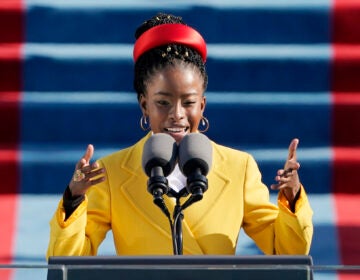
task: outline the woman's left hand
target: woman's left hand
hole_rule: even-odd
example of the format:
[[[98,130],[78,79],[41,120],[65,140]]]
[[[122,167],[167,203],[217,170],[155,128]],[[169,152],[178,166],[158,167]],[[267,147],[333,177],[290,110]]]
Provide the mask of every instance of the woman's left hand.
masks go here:
[[[271,189],[276,190],[280,190],[285,196],[291,205],[295,204],[295,199],[300,189],[300,181],[298,173],[300,166],[299,162],[297,162],[296,152],[299,141],[300,140],[295,138],[291,142],[289,146],[288,153],[288,157],[285,163],[284,169],[279,169],[275,178],[276,184],[271,185]]]

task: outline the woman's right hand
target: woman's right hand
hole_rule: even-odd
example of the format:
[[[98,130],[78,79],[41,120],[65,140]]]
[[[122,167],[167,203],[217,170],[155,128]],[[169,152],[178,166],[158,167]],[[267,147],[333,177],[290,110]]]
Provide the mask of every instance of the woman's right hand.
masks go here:
[[[69,188],[71,192],[72,196],[84,195],[88,189],[92,186],[104,181],[106,179],[105,174],[105,168],[99,168],[98,162],[90,163],[91,158],[92,158],[94,153],[94,149],[93,145],[89,144],[86,151],[84,155],[78,162],[76,165],[74,174],[69,184]],[[98,177],[95,179],[93,178]]]

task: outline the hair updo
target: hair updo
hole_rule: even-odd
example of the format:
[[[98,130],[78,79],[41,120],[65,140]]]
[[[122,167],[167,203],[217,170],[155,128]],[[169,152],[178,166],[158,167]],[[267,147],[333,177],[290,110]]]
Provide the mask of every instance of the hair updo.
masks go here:
[[[141,94],[146,92],[146,83],[155,72],[165,68],[167,66],[174,65],[180,61],[190,64],[197,68],[204,80],[203,87],[205,91],[207,87],[208,78],[204,63],[200,54],[192,48],[179,44],[170,44],[162,46],[156,47],[146,52],[139,57],[135,64],[134,71],[134,88],[137,93],[138,100]],[[153,27],[163,24],[185,24],[181,17],[169,14],[159,13],[147,21],[146,21],[136,30],[135,35],[136,40],[146,31]]]

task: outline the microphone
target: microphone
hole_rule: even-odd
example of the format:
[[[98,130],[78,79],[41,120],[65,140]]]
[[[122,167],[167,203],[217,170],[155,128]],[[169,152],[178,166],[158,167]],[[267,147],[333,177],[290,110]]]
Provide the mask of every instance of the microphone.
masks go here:
[[[203,198],[203,194],[208,188],[208,181],[206,177],[212,164],[212,146],[210,141],[204,134],[198,133],[190,133],[185,136],[182,140],[179,145],[179,167],[182,172],[187,178],[187,190],[192,196],[183,204],[182,209],[184,209],[189,206],[193,203],[202,199]]]
[[[146,142],[144,146],[142,158],[142,166],[144,171],[147,175],[149,177],[147,189],[153,196],[155,204],[160,207],[163,212],[170,218],[170,214],[163,200],[163,195],[168,193],[169,188],[167,179],[166,178],[173,170],[175,168],[177,155],[177,145],[175,139],[169,135],[164,133],[158,133],[152,135]]]

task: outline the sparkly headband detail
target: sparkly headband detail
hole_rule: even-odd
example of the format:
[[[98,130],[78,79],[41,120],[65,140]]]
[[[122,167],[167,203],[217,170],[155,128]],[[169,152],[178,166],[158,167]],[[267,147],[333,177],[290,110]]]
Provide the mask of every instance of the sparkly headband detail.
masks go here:
[[[135,43],[133,53],[133,58],[135,63],[141,55],[151,49],[157,47],[169,44],[178,44],[185,45],[196,50],[201,56],[204,64],[206,60],[207,52],[206,44],[202,36],[194,29],[188,26],[181,24],[164,24],[153,27],[145,32],[139,37]]]

